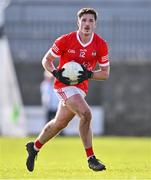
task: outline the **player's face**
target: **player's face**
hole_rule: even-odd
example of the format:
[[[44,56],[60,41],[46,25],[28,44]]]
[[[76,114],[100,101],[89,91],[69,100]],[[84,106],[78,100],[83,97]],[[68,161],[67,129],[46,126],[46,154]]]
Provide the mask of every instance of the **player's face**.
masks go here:
[[[80,18],[78,18],[78,23],[79,31],[86,35],[91,35],[94,30],[96,26],[96,22],[93,14],[85,14]]]

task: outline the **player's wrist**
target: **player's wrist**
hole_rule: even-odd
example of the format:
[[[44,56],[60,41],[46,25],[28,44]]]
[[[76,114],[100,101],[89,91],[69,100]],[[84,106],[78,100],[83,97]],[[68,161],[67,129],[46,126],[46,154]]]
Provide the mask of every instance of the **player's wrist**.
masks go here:
[[[89,71],[88,74],[88,79],[92,79],[94,74],[92,71]]]
[[[57,70],[55,69],[52,71],[50,72],[52,73],[55,78],[57,74]]]

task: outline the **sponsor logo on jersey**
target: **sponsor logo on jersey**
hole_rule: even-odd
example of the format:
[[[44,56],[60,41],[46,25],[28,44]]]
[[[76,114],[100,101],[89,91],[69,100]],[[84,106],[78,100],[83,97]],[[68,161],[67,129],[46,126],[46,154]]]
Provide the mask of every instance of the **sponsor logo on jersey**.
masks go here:
[[[75,50],[71,49],[68,49],[68,53],[75,54]]]
[[[88,70],[92,70],[92,67],[90,63],[88,62],[83,62],[83,64]]]

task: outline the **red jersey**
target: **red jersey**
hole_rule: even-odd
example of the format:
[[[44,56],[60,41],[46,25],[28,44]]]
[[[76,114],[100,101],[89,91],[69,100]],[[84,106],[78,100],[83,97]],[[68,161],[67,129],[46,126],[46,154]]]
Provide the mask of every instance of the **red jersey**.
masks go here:
[[[55,57],[60,57],[59,66],[58,64],[58,69],[61,69],[64,64],[70,61],[74,61],[81,64],[85,65],[85,67],[89,70],[93,70],[96,66],[97,62],[98,62],[100,66],[105,66],[109,65],[108,54],[108,47],[106,42],[100,37],[95,33],[93,33],[91,38],[89,42],[87,44],[83,44],[80,39],[78,32],[71,32],[71,33],[63,35],[57,39],[56,40],[50,50],[50,53]],[[86,80],[81,83],[76,85],[73,85],[80,88],[86,93],[88,92],[88,80]],[[56,79],[54,83],[54,88],[57,89],[67,86],[69,86],[64,84]]]

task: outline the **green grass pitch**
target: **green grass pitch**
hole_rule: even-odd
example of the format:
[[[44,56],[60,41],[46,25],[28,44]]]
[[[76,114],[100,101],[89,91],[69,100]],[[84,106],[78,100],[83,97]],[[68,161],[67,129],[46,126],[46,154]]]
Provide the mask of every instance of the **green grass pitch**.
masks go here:
[[[35,172],[29,172],[26,170],[25,163],[27,154],[25,150],[25,144],[30,140],[34,140],[31,138],[8,138],[0,137],[0,179],[36,179],[65,180],[72,179],[77,180],[84,179],[88,180],[103,179],[122,179],[120,180],[129,179],[133,180],[138,179],[142,180],[145,179],[151,179],[151,143],[150,138],[145,138],[139,137],[135,138],[131,137],[95,137],[93,142],[94,150],[97,156],[101,161],[105,163],[107,170],[102,172],[94,172],[88,168],[85,153],[81,141],[79,137],[57,137],[51,141],[48,142],[41,151],[37,159],[36,163]]]

